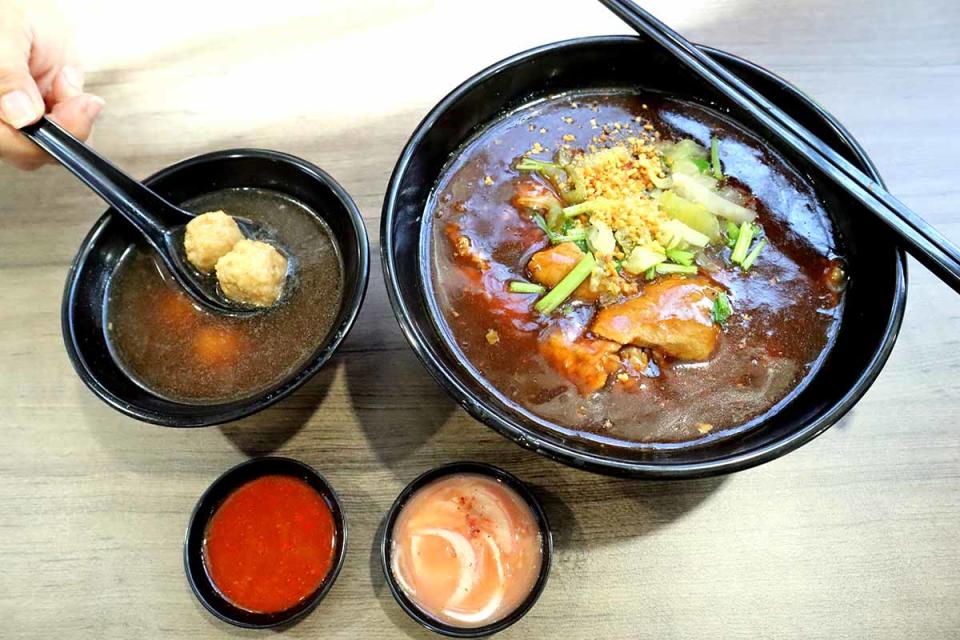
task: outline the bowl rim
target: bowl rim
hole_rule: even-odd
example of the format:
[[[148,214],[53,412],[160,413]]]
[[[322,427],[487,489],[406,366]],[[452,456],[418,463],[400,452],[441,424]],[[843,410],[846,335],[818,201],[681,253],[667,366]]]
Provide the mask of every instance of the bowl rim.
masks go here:
[[[192,511],[184,534],[183,553],[184,571],[192,592],[205,609],[219,619],[234,626],[251,629],[264,629],[287,625],[306,616],[315,609],[328,593],[337,579],[345,563],[348,543],[348,527],[345,511],[338,495],[327,479],[310,465],[292,458],[279,456],[263,456],[249,459],[231,467],[219,475],[201,494]],[[196,526],[206,525],[218,508],[219,504],[206,515],[200,513],[202,507],[206,506],[209,496],[223,485],[236,484],[226,493],[227,497],[244,484],[267,475],[295,475],[290,473],[271,471],[270,466],[279,464],[287,466],[290,471],[296,470],[313,478],[325,490],[320,494],[335,505],[334,519],[337,534],[340,539],[339,549],[323,582],[309,597],[308,604],[293,614],[265,623],[253,623],[232,617],[220,610],[203,595],[197,585],[198,580],[191,567],[191,556],[202,552],[202,547],[196,549],[190,545],[191,534]],[[264,472],[256,473],[240,482],[235,479],[251,467],[265,466]],[[202,580],[217,588],[210,577],[205,576]],[[312,483],[311,488],[317,490]]]
[[[602,35],[568,39],[538,46],[515,54],[491,65],[467,79],[449,93],[424,117],[407,142],[391,175],[383,204],[380,232],[382,270],[389,299],[401,330],[414,352],[434,379],[472,416],[523,447],[570,466],[608,475],[662,479],[675,479],[713,476],[746,469],[782,456],[815,438],[843,417],[873,384],[890,355],[902,324],[906,302],[907,272],[906,254],[900,246],[896,247],[894,302],[884,328],[883,339],[867,365],[849,390],[824,413],[801,428],[778,440],[762,446],[705,462],[661,464],[636,460],[615,460],[553,442],[486,408],[482,400],[448,371],[431,352],[403,297],[398,279],[392,230],[401,180],[423,138],[448,108],[477,85],[537,56],[560,49],[582,46],[624,44],[641,40],[638,36],[618,35]],[[697,44],[698,48],[722,63],[734,63],[765,77],[805,104],[845,142],[869,175],[883,184],[877,169],[861,146],[839,121],[805,93],[770,71],[748,60],[715,48]]]
[[[408,483],[393,502],[384,519],[379,537],[379,549],[381,564],[386,583],[393,597],[407,615],[427,629],[436,633],[457,638],[473,638],[489,636],[504,630],[524,617],[535,605],[546,586],[552,566],[553,556],[553,538],[549,520],[539,501],[527,485],[513,474],[492,464],[464,460],[447,463],[427,470]],[[532,511],[539,527],[542,551],[540,572],[530,592],[521,604],[497,621],[480,627],[468,628],[455,627],[438,620],[416,605],[398,585],[390,566],[392,531],[396,520],[403,508],[415,493],[432,482],[455,473],[471,473],[491,477],[503,482],[521,496]]]
[[[348,250],[356,252],[358,261],[357,285],[343,295],[345,316],[339,324],[332,327],[328,340],[318,344],[315,356],[272,386],[237,402],[204,404],[170,402],[184,406],[225,407],[202,416],[174,416],[141,409],[113,393],[95,376],[83,357],[73,330],[76,288],[79,281],[78,276],[98,241],[116,216],[109,209],[95,222],[80,244],[80,248],[68,270],[61,305],[61,332],[69,359],[79,377],[94,394],[112,408],[127,416],[147,423],[176,428],[190,428],[211,426],[240,419],[262,411],[290,395],[314,376],[332,357],[352,330],[367,292],[370,266],[369,242],[362,214],[349,193],[329,174],[311,162],[283,152],[254,148],[235,148],[204,153],[186,158],[161,169],[141,181],[148,185],[194,166],[239,159],[252,158],[291,165],[329,188],[344,208],[354,229],[357,240]]]

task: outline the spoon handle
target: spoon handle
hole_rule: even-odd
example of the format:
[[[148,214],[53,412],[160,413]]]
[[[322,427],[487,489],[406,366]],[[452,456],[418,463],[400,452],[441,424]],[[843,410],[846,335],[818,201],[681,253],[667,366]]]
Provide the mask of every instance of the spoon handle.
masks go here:
[[[53,157],[88,186],[142,232],[155,249],[162,252],[167,224],[162,219],[155,217],[154,212],[165,214],[170,224],[181,224],[188,220],[181,211],[125,173],[55,123],[44,117],[37,122],[21,129],[22,133]]]

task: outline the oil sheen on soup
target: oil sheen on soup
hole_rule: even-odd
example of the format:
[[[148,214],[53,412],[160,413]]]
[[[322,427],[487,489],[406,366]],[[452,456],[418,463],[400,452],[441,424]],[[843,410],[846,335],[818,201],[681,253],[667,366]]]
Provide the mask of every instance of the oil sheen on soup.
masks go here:
[[[755,423],[786,400],[812,374],[827,351],[839,322],[846,276],[836,231],[808,181],[760,141],[709,108],[653,94],[608,91],[564,95],[534,103],[498,120],[465,145],[451,161],[432,195],[425,229],[431,294],[451,341],[466,362],[502,397],[549,430],[617,446],[681,446],[723,437]]]
[[[298,202],[276,192],[257,189],[229,189],[210,193],[184,203],[185,208],[198,213],[220,209],[239,217],[251,219],[272,230],[278,240],[295,259],[296,269],[286,286],[293,287],[277,307],[250,317],[228,317],[215,315],[197,307],[176,284],[150,249],[140,245],[130,247],[110,285],[106,312],[108,340],[115,358],[145,389],[180,402],[221,402],[244,398],[276,384],[311,357],[331,329],[340,308],[343,284],[341,259],[330,229],[312,212]]]

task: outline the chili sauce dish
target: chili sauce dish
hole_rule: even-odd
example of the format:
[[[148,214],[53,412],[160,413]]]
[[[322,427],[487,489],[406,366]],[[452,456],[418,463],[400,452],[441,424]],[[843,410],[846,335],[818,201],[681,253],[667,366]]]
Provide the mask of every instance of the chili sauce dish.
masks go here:
[[[648,42],[632,37],[600,37],[550,44],[497,63],[454,90],[421,124],[399,160],[385,201],[381,233],[386,284],[403,331],[428,369],[472,415],[522,445],[574,466],[631,476],[684,477],[727,472],[768,460],[806,442],[836,421],[871,384],[888,355],[902,317],[905,286],[903,253],[846,194],[815,179],[805,161],[748,126],[747,118],[673,64],[625,66],[623,61],[649,58]],[[872,171],[858,146],[829,115],[780,79],[747,62],[710,49],[712,55],[787,108],[809,128]]]
[[[183,161],[146,180],[152,188],[197,215],[186,226],[183,243],[186,256],[199,275],[214,278],[223,296],[259,311],[249,314],[221,314],[200,307],[179,287],[158,258],[123,220],[108,210],[87,236],[71,270],[63,301],[63,331],[68,353],[79,375],[93,392],[115,409],[140,420],[170,426],[203,426],[233,420],[264,409],[302,385],[329,360],[350,330],[365,296],[370,252],[361,214],[350,197],[328,174],[307,162],[273,151],[239,150],[214,153]],[[265,237],[245,237],[237,220],[251,220]]]
[[[226,472],[201,497],[188,525],[184,551],[185,570],[193,592],[204,606],[218,618],[240,627],[263,628],[287,624],[305,615],[321,601],[335,581],[346,556],[346,525],[340,503],[332,487],[311,467],[290,458],[255,458]]]
[[[498,468],[476,463],[453,463],[427,472],[412,482],[396,500],[385,521],[381,549],[383,569],[393,595],[406,612],[428,629],[455,637],[480,637],[497,632],[516,622],[533,606],[545,585],[551,562],[552,540],[546,516],[530,492],[518,479]]]

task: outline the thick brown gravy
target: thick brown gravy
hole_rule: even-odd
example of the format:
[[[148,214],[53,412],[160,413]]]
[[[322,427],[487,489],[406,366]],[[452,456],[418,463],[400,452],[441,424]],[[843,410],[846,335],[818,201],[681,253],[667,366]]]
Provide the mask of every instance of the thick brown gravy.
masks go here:
[[[164,397],[183,402],[220,402],[241,399],[274,385],[310,358],[332,327],[340,307],[343,287],[341,259],[331,231],[317,216],[301,204],[273,191],[254,189],[230,189],[210,193],[184,203],[186,208],[197,213],[220,209],[237,216],[252,219],[273,230],[277,238],[296,259],[295,281],[287,284],[293,289],[275,309],[247,318],[220,317],[197,308],[176,285],[149,248],[132,245],[110,283],[106,312],[107,337],[115,359],[145,388]]]
[[[430,273],[426,279],[442,316],[442,324],[462,356],[505,400],[539,419],[546,429],[619,446],[675,446],[729,435],[777,407],[809,376],[830,345],[841,313],[843,297],[830,286],[827,276],[839,263],[840,252],[832,224],[809,182],[758,140],[708,108],[655,95],[600,91],[557,97],[529,105],[492,124],[464,146],[443,173],[429,205],[424,237]],[[583,148],[604,124],[617,122],[638,128],[649,124],[668,138],[690,137],[709,143],[711,135],[720,138],[724,171],[735,185],[752,195],[769,244],[749,272],[725,269],[709,276],[727,290],[736,312],[722,332],[712,357],[706,362],[662,361],[659,374],[634,385],[611,384],[586,399],[545,361],[537,346],[550,326],[572,321],[587,324],[596,309],[589,305],[575,306],[564,315],[542,316],[533,310],[531,297],[507,292],[507,281],[526,278],[529,256],[548,245],[539,228],[510,204],[520,175],[511,166],[537,143],[552,151],[564,143]],[[446,228],[452,222],[489,261],[489,267],[479,275],[457,263]],[[498,335],[495,345],[488,339],[491,329]]]

